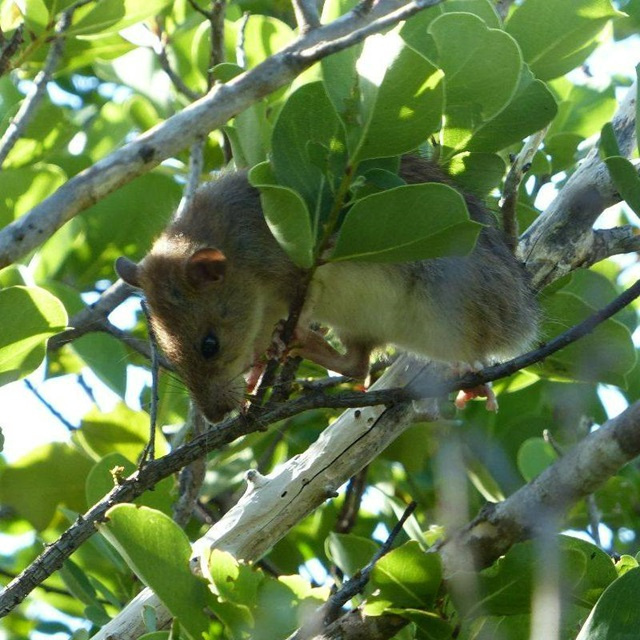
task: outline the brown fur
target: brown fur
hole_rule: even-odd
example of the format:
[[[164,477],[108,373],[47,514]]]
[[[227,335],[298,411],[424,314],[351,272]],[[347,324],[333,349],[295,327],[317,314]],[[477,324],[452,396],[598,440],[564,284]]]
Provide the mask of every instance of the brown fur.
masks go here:
[[[258,192],[249,185],[245,172],[227,174],[200,189],[190,209],[170,224],[140,265],[118,263],[119,274],[144,290],[160,345],[184,379],[193,396],[209,419],[214,421],[239,404],[245,389],[242,375],[268,347],[275,324],[286,316],[302,274],[272,237],[262,214]],[[354,375],[363,375],[371,349],[388,343],[438,360],[473,362],[514,355],[532,342],[537,326],[537,307],[523,272],[485,208],[472,196],[464,195],[472,218],[489,226],[482,231],[471,255],[398,264],[330,263],[317,269],[303,314],[305,321],[320,321],[333,327],[348,351],[341,356],[315,335],[301,348],[301,353],[330,368]],[[433,182],[452,184],[436,165],[413,156],[402,159],[401,175],[408,183]],[[200,351],[203,337],[214,331],[221,350],[215,358],[203,358]],[[224,264],[212,264],[212,273],[199,264],[189,276],[190,259],[200,250],[203,260],[221,254]]]

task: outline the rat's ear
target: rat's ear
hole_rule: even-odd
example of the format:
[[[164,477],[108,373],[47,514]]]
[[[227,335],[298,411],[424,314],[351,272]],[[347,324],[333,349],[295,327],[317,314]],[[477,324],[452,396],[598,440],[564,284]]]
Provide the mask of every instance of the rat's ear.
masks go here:
[[[121,279],[133,287],[140,288],[139,277],[139,265],[124,256],[120,256],[115,263],[115,271]]]
[[[208,285],[221,282],[224,278],[226,267],[226,257],[220,250],[213,248],[205,248],[197,251],[191,255],[187,261],[186,268],[186,272],[187,278],[192,285],[197,288],[201,288]]]

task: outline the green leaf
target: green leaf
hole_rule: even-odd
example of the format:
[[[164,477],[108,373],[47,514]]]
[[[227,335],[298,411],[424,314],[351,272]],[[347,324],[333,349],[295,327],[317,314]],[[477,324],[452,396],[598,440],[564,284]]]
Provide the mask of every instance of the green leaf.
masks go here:
[[[573,0],[569,3],[564,0],[526,0],[512,12],[504,28],[519,42],[525,60],[539,79],[546,80],[560,76],[581,64],[595,47],[595,39],[610,19],[620,15],[612,6],[609,0]]]
[[[341,228],[331,260],[354,260],[380,262],[407,261],[431,258],[447,255],[462,255],[471,251],[481,228],[480,224],[469,220],[466,206],[462,197],[456,190],[444,184],[430,183],[403,186],[372,195],[357,201],[349,211]]]
[[[45,356],[47,339],[66,328],[67,315],[63,305],[57,298],[43,289],[35,287],[14,286],[0,290],[0,316],[3,320],[0,335],[0,385],[14,381],[29,374],[40,365]]]
[[[103,498],[115,487],[118,480],[123,480],[135,472],[137,468],[136,464],[128,459],[118,452],[115,451],[104,456],[93,466],[86,479],[86,493],[87,505],[94,505]],[[172,515],[172,508],[176,498],[174,490],[176,484],[171,476],[162,480],[154,486],[153,491],[146,491],[135,500],[135,504],[145,506],[162,512],[168,515]]]
[[[66,174],[58,167],[53,165],[38,164],[30,167],[18,168],[4,168],[0,175],[0,226],[4,226],[31,210],[34,206],[49,196],[67,180]]]
[[[136,463],[149,438],[149,431],[150,427],[148,415],[142,411],[134,411],[123,404],[119,404],[111,413],[106,413],[95,410],[87,414],[84,418],[80,429],[73,433],[73,439],[90,455],[98,459],[115,451],[119,452],[130,461]],[[160,429],[156,429],[155,449],[156,457],[160,457],[168,453],[168,445]]]
[[[312,266],[314,242],[309,213],[305,203],[299,194],[291,188],[284,187],[277,184],[269,163],[265,162],[254,167],[249,174],[249,179],[252,185],[259,188],[262,207],[266,221],[272,233],[280,245],[293,261],[304,269]]]
[[[407,46],[396,32],[383,35],[370,36],[365,42],[362,53],[357,62],[360,103],[357,121],[345,121],[350,158],[353,163],[364,159],[395,156],[413,150],[439,128],[442,114],[443,96],[442,72],[424,57]]]
[[[389,609],[387,613],[398,615],[409,620],[414,624],[416,629],[415,636],[416,640],[449,640],[454,637],[454,628],[436,613],[407,608],[409,609]]]
[[[369,563],[379,547],[372,540],[351,534],[342,534],[331,532],[325,542],[325,549],[328,557],[335,564],[348,576],[354,576],[356,572],[360,570]]]
[[[616,136],[611,122],[608,122],[602,127],[600,139],[600,154],[603,159],[610,157],[617,157],[621,155]]]
[[[542,438],[529,438],[519,447],[517,462],[520,472],[526,481],[529,482],[537,476],[545,469],[558,459],[558,457],[552,446]]]
[[[67,588],[75,598],[87,605],[92,605],[106,615],[104,608],[99,601],[97,593],[95,589],[90,582],[86,574],[78,564],[70,559],[66,559],[59,571],[59,573]]]
[[[342,179],[345,163],[344,131],[320,81],[300,86],[288,99],[282,108],[274,127],[272,138],[272,165],[277,183],[294,190],[302,196],[317,226],[318,215],[327,212],[332,205],[334,184]]]
[[[106,514],[106,523],[98,525],[98,529],[121,554],[138,577],[152,589],[173,615],[177,617],[190,638],[199,640],[209,627],[209,620],[204,609],[210,606],[211,598],[205,583],[190,572],[189,565],[191,547],[185,533],[167,516],[155,510],[123,503],[112,508]]]
[[[543,363],[532,368],[535,373],[558,379],[608,383],[624,387],[626,374],[635,366],[636,354],[629,330],[616,319],[608,319],[589,334],[545,359]],[[593,314],[596,310],[574,294],[562,290],[542,299],[544,320],[542,328],[543,339],[547,341]]]
[[[636,214],[640,214],[640,178],[635,167],[627,158],[619,157],[609,157],[605,159],[608,170],[616,188],[622,197],[629,206]]]
[[[237,560],[229,553],[215,548],[211,553],[209,560],[209,573],[212,583],[210,588],[220,599],[251,607],[256,605],[258,588],[263,580],[263,575],[249,566]]]
[[[375,590],[369,601],[375,608],[379,608],[381,603],[388,603],[389,606],[406,608],[425,609],[431,606],[440,587],[442,579],[442,570],[440,557],[436,553],[424,553],[417,542],[410,541],[405,544],[393,550],[381,558],[376,564],[371,575],[371,584]]]
[[[583,140],[582,136],[572,133],[559,133],[545,137],[544,150],[550,156],[552,164],[552,174],[568,170],[574,166],[577,158],[578,146]]]
[[[518,143],[526,136],[542,129],[553,119],[557,112],[557,106],[553,95],[544,83],[534,78],[528,69],[523,71],[516,92],[511,101],[503,110],[490,120],[481,124],[473,134],[467,145],[469,151],[497,152],[513,144]]]
[[[637,631],[640,626],[640,610],[637,606],[638,593],[640,593],[640,569],[632,569],[616,580],[606,589],[598,601],[581,630],[576,640],[633,640],[637,635]]]
[[[83,512],[86,506],[84,496],[84,485],[91,466],[91,460],[66,443],[50,443],[36,448],[4,469],[0,478],[0,502],[12,508],[39,530],[45,529],[50,523],[59,505],[63,504],[77,512]]]
[[[37,35],[43,34],[49,25],[50,20],[49,11],[44,0],[24,0],[24,16],[27,29]]]
[[[99,379],[123,399],[126,393],[127,384],[127,351],[122,342],[107,334],[93,332],[73,341],[72,348],[92,370]]]
[[[279,51],[295,39],[295,33],[287,24],[273,17],[251,13],[245,25],[240,19],[236,22],[238,30],[242,27],[244,31],[244,46],[247,63],[247,68],[253,68],[270,56]]]
[[[432,22],[428,29],[437,47],[438,58],[435,62],[444,70],[445,76],[444,80],[446,97],[445,110],[445,125],[442,138],[445,145],[453,149],[460,149],[466,145],[474,132],[484,123],[497,116],[513,99],[518,89],[523,66],[519,48],[513,38],[501,30],[488,28],[476,15],[459,13],[461,14],[444,14]],[[500,60],[500,74],[495,73],[495,60]],[[456,47],[451,47],[451,42],[456,42]]]
[[[446,166],[446,171],[460,187],[467,191],[483,197],[488,195],[491,191],[500,185],[506,170],[505,161],[497,154],[474,152],[466,152],[454,156]]]
[[[89,4],[85,11],[78,10],[78,19],[69,30],[69,34],[76,35],[83,35],[99,33],[113,33],[118,32],[127,27],[157,15],[161,13],[164,8],[170,4],[172,0],[146,0],[142,2],[135,0],[111,0],[107,2],[93,3]]]

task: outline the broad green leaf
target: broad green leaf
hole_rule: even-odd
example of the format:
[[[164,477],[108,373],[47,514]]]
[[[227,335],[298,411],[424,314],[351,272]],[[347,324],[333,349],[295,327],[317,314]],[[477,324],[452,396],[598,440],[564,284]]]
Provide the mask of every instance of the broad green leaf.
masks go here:
[[[510,103],[492,119],[480,125],[468,142],[467,149],[471,151],[497,152],[513,144],[520,142],[523,138],[544,128],[554,117],[557,111],[557,107],[554,97],[544,83],[534,79],[529,71],[525,70],[522,74],[517,90]]]
[[[617,320],[609,319],[600,325],[591,333],[545,359],[543,363],[533,366],[533,372],[553,378],[608,383],[624,387],[626,374],[635,366],[636,354],[629,330]],[[563,291],[559,291],[543,299],[543,320],[542,332],[545,342],[593,314],[596,310],[574,294]]]
[[[552,446],[542,438],[530,438],[523,443],[519,449],[517,462],[519,470],[526,481],[529,482],[537,476],[545,469],[557,460],[557,455]]]
[[[366,605],[365,610],[371,605],[373,610],[378,610],[384,602],[387,606],[407,608],[424,609],[431,607],[441,585],[442,577],[442,570],[440,557],[436,554],[423,552],[417,542],[410,541],[385,555],[377,562],[371,574],[371,582],[374,592]]]
[[[14,381],[29,374],[40,365],[45,356],[47,339],[65,328],[67,320],[67,315],[63,306],[59,300],[44,289],[33,287],[14,286],[0,290],[0,316],[3,320],[0,335],[0,385]]]
[[[600,139],[600,155],[604,160],[608,157],[616,157],[621,156],[621,154],[613,126],[611,122],[608,122],[602,127]]]
[[[438,59],[434,61],[444,72],[445,98],[445,125],[442,138],[445,145],[453,149],[458,149],[465,146],[473,134],[481,125],[495,117],[512,101],[518,89],[523,66],[520,51],[513,38],[500,29],[489,29],[483,21],[471,14],[456,13],[442,15],[430,24],[429,29],[438,51]],[[500,74],[495,73],[495,60],[500,60]],[[456,47],[450,45],[455,41]]]
[[[640,624],[640,610],[637,606],[638,593],[640,593],[640,568],[629,571],[613,582],[604,592],[598,601],[581,630],[576,640],[633,640],[637,635]]]
[[[252,167],[266,160],[266,156],[271,130],[271,126],[267,119],[267,110],[265,102],[257,102],[236,116],[233,121],[233,125],[228,125],[224,127],[232,145],[234,162],[237,168],[247,168]],[[240,66],[229,63],[224,63],[216,66],[213,70],[213,77],[222,82],[227,82],[244,71]]]
[[[445,620],[436,613],[407,608],[403,609],[392,609],[388,609],[388,613],[398,615],[413,622],[416,628],[415,635],[415,640],[449,640],[454,637],[454,628]]]
[[[105,384],[123,399],[126,393],[127,384],[127,351],[122,342],[107,334],[94,332],[85,335],[73,342],[72,349],[77,353],[99,378]]]
[[[446,185],[434,183],[403,186],[372,195],[357,201],[349,211],[341,228],[331,260],[354,260],[378,262],[409,261],[452,255],[467,254],[473,247],[482,225],[470,220],[463,198],[457,191]]]
[[[370,158],[395,156],[413,150],[440,127],[443,101],[442,72],[426,59],[405,44],[398,34],[393,33],[370,36],[365,42],[363,50],[357,62],[358,88],[360,103],[357,121],[345,121],[350,159],[354,162]]]
[[[0,175],[0,226],[4,226],[26,213],[51,194],[66,181],[67,177],[59,167],[52,165],[39,164],[33,166],[13,169],[9,168],[3,170]]]
[[[162,229],[170,217],[173,207],[179,203],[181,189],[170,176],[152,172],[140,177],[116,191],[83,213],[82,218],[85,225],[86,242],[73,247],[57,277],[68,279],[78,288],[92,287],[98,279],[115,279],[114,262],[120,255],[127,255],[135,259],[143,256],[154,238]],[[156,210],[149,210],[149,194],[153,194]]]
[[[640,214],[640,178],[637,173],[637,169],[627,158],[619,157],[607,157],[605,161],[611,177],[617,190],[628,205],[636,214]]]
[[[251,14],[245,24],[240,20],[236,22],[238,31],[243,28],[244,46],[247,64],[247,68],[253,68],[270,56],[279,51],[295,39],[295,33],[287,24],[273,17],[256,14]]]
[[[44,33],[49,25],[50,21],[49,11],[44,0],[24,0],[24,14],[25,24],[29,31],[39,36]]]
[[[567,535],[561,535],[560,540],[561,549],[579,553],[584,557],[585,570],[579,580],[572,585],[572,596],[579,605],[589,608],[594,605],[604,590],[618,577],[617,573],[618,567],[608,553],[604,551],[599,547],[587,541]]]
[[[292,189],[276,184],[270,164],[266,162],[253,168],[249,174],[249,179],[252,185],[259,188],[261,202],[265,218],[270,229],[279,244],[296,264],[304,268],[310,268],[313,263],[313,251],[314,243],[309,212],[303,200],[297,192]]]
[[[112,490],[118,481],[122,481],[136,471],[137,466],[120,453],[115,451],[104,455],[93,467],[86,478],[86,497],[88,506],[94,505]],[[146,491],[135,500],[135,504],[142,505],[162,512],[168,515],[172,514],[172,507],[176,499],[174,491],[175,481],[170,477],[162,480],[154,486],[153,491]]]
[[[580,135],[572,133],[559,133],[545,137],[544,149],[551,159],[552,168],[551,170],[552,174],[567,170],[574,166],[577,158],[578,148],[583,139]]]
[[[106,616],[106,612],[99,600],[98,594],[85,573],[79,565],[71,559],[66,559],[59,571],[62,578],[67,588],[73,596],[85,604],[94,606]]]
[[[446,165],[447,173],[466,191],[481,196],[486,196],[494,189],[500,185],[506,171],[505,161],[497,154],[474,152],[466,152],[455,156]]]
[[[84,12],[78,11],[80,19],[75,21],[69,32],[73,35],[83,35],[99,33],[115,33],[127,27],[157,15],[170,4],[170,0],[146,0],[142,2],[135,0],[109,0],[108,2],[90,3]]]
[[[144,411],[134,411],[123,404],[119,404],[111,413],[105,413],[95,410],[86,415],[83,420],[81,428],[72,434],[75,441],[90,455],[98,459],[114,451],[118,451],[129,460],[135,463],[141,454],[149,438],[149,417]],[[155,451],[156,457],[160,457],[168,453],[168,445],[160,429],[156,427]]]
[[[36,448],[4,469],[0,477],[0,501],[13,509],[32,524],[37,530],[43,530],[50,524],[59,505],[64,505],[77,512],[84,512],[85,508],[84,489],[85,481],[91,467],[91,460],[66,443],[51,443]]]
[[[249,566],[236,560],[230,553],[216,549],[211,552],[209,560],[209,574],[211,578],[210,590],[221,599],[250,607],[256,606],[258,589],[264,578],[263,574]]]
[[[525,60],[540,80],[546,80],[560,76],[581,64],[595,47],[595,39],[609,20],[621,14],[615,10],[609,0],[573,0],[569,3],[564,0],[526,0],[511,13],[505,28],[519,43]]]
[[[331,561],[335,564],[348,576],[354,576],[356,572],[365,567],[370,561],[378,549],[378,545],[371,540],[350,534],[342,534],[331,532],[325,543],[325,547],[327,555]]]
[[[203,632],[209,628],[209,619],[204,611],[211,601],[205,582],[191,573],[189,566],[191,547],[185,533],[166,515],[154,510],[123,503],[112,508],[105,514],[106,522],[98,525],[98,529],[121,554],[138,577],[152,589],[173,615],[177,617],[190,638],[200,640]]]
[[[548,84],[559,100],[558,113],[548,130],[548,136],[554,135],[558,133],[571,133],[578,134],[583,138],[587,138],[597,133],[613,116],[617,106],[614,85],[609,86],[604,89],[591,87],[584,85],[574,85],[565,78],[560,78]],[[620,155],[618,152],[608,155]]]
[[[341,180],[345,164],[344,131],[321,82],[314,82],[300,86],[286,101],[274,126],[272,138],[272,166],[278,184],[292,189],[302,196],[315,222],[320,214],[326,213],[332,204],[334,184]]]

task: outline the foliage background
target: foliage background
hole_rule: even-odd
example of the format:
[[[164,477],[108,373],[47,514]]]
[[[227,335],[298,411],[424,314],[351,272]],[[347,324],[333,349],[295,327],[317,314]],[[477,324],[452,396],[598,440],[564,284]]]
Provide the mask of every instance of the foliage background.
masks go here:
[[[411,498],[419,505],[398,542],[409,542],[377,564],[367,600],[367,614],[399,613],[412,621],[397,637],[534,638],[540,557],[535,543],[522,543],[478,577],[476,597],[471,603],[442,587],[440,565],[421,549],[442,535],[443,523],[464,523],[484,505],[512,494],[608,417],[602,389],[613,391],[620,405],[632,404],[640,396],[633,334],[638,324],[634,305],[572,347],[498,384],[501,412],[489,416],[479,404],[406,432],[366,469],[366,498],[345,532],[337,525],[345,494],[319,508],[272,548],[257,572],[222,554],[211,563],[208,590],[187,572],[188,542],[200,536],[207,520],[226,512],[241,493],[246,469],[268,471],[306,450],[338,412],[319,408],[242,439],[209,456],[198,508],[182,534],[169,519],[178,492],[173,479],[165,479],[139,502],[161,512],[118,507],[102,536],[94,536],[24,604],[3,620],[6,638],[93,633],[120,610],[142,586],[132,569],[158,593],[193,638],[210,622],[202,614],[202,602],[216,614],[209,637],[286,638],[329,593],[312,582],[348,575],[365,565]],[[210,133],[203,144],[203,176],[223,166],[230,142],[237,165],[256,165],[270,148],[273,172],[256,173],[256,180],[284,199],[300,191],[296,225],[288,229],[292,255],[303,263],[313,255],[318,219],[331,206],[326,184],[339,179],[344,148],[351,162],[370,160],[354,197],[363,197],[389,185],[389,164],[375,160],[415,149],[438,155],[463,186],[482,195],[496,212],[510,155],[521,151],[523,138],[552,122],[519,192],[518,215],[522,232],[541,214],[543,192],[562,188],[615,113],[617,90],[631,81],[612,74],[609,86],[593,86],[581,64],[599,47],[636,35],[640,14],[639,2],[527,0],[513,5],[505,29],[489,0],[450,0],[415,17],[402,30],[404,56],[369,104],[367,127],[349,125],[354,106],[343,100],[350,87],[354,49],[330,58],[236,117],[224,130]],[[46,342],[114,280],[113,261],[120,255],[141,258],[177,204],[189,175],[190,150],[186,148],[80,213],[23,260],[0,271],[0,384],[11,385],[44,364],[34,380],[46,390],[59,379],[66,381],[48,401],[69,434],[67,440],[35,446],[19,459],[2,460],[0,490],[3,576],[15,575],[113,485],[110,468],[132,469],[147,439],[149,391],[136,372],[149,370],[147,361],[116,328],[85,335],[60,348],[46,350]],[[66,45],[43,102],[4,161],[0,175],[0,224],[4,227],[56,192],[67,180],[181,110],[217,78],[228,80],[241,70],[228,64],[211,68],[210,21],[188,2],[104,0],[79,7],[66,34]],[[574,638],[590,614],[581,638],[620,637],[625,628],[610,603],[626,608],[632,626],[638,588],[637,547],[640,476],[634,463],[613,475],[594,496],[573,506],[559,528],[582,532],[591,543],[562,538],[550,563],[570,586],[571,596],[564,601],[558,638]],[[14,116],[48,54],[56,17],[72,3],[3,1],[0,22],[5,40],[23,25],[24,38],[0,82],[0,107],[4,126]],[[547,339],[590,315],[632,282],[637,272],[633,253],[624,260],[605,260],[553,283],[541,292]],[[296,22],[289,2],[229,1],[224,25],[226,61],[251,69],[294,39]],[[169,440],[158,439],[157,456],[177,445],[189,403],[178,381],[162,377],[158,420]],[[609,216],[611,226],[637,225],[637,179],[610,162],[617,186],[629,203]],[[120,400],[114,407],[74,410],[104,385]],[[353,241],[338,245],[345,258],[361,250],[362,230],[356,223]],[[159,54],[164,35],[170,67],[185,87],[168,77]],[[394,101],[417,97],[402,106],[421,120],[400,119]],[[140,313],[127,328],[137,339],[146,336]],[[160,558],[177,560],[155,575],[151,548]],[[401,81],[422,82],[433,79],[424,95],[411,84],[403,95]],[[349,3],[327,2],[325,16],[336,17]],[[305,362],[300,375],[322,377],[324,372]],[[433,226],[415,228],[428,245]],[[337,154],[330,133],[345,137]],[[32,430],[26,412],[20,421],[25,432]],[[397,240],[385,238],[398,260]],[[460,512],[446,513],[450,504],[461,504]],[[265,568],[287,577],[275,580]],[[618,156],[615,145],[602,155]]]

